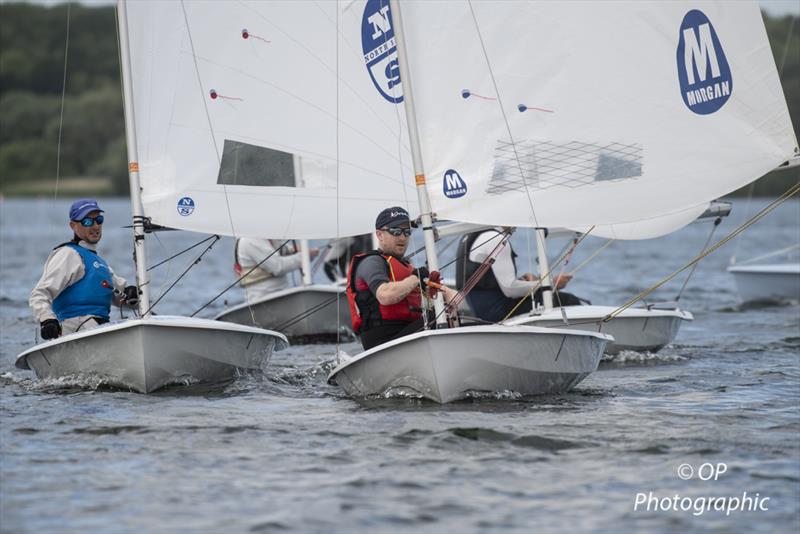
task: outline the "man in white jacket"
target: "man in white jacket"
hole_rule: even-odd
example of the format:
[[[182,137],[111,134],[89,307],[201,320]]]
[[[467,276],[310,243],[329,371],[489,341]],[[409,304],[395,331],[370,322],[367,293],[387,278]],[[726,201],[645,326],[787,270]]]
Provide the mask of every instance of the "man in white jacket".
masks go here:
[[[516,254],[509,243],[500,250],[490,268],[467,296],[467,300],[475,316],[482,320],[490,322],[500,322],[513,310],[515,314],[531,312],[533,301],[540,305],[542,301],[538,278],[529,273],[518,277],[516,263]],[[476,232],[462,236],[457,254],[456,279],[457,287],[461,290],[467,281],[490,255],[502,238],[501,229],[492,229],[482,232]],[[583,303],[577,296],[561,291],[557,291],[553,294],[555,306],[570,306],[579,305]],[[573,276],[565,273],[554,278],[552,282],[557,290],[564,288]],[[520,300],[538,287],[532,299],[527,299],[520,304]]]
[[[50,254],[45,264],[42,276],[30,294],[29,304],[36,319],[40,324],[40,332],[43,339],[53,339],[63,335],[92,328],[109,321],[110,304],[134,307],[138,304],[138,290],[136,286],[126,286],[125,279],[115,275],[104,259],[97,254],[96,247],[102,236],[103,212],[95,200],[83,199],[72,203],[69,215],[69,225],[74,234],[73,239],[56,247]]]
[[[245,237],[236,240],[235,249],[236,269],[238,277],[249,272],[253,267],[259,266],[240,281],[245,291],[248,303],[252,303],[271,293],[291,286],[290,272],[301,269],[301,254],[285,246],[284,250],[276,251],[281,243],[274,240],[249,238]],[[312,259],[318,255],[319,251],[315,248],[311,248],[308,253]]]

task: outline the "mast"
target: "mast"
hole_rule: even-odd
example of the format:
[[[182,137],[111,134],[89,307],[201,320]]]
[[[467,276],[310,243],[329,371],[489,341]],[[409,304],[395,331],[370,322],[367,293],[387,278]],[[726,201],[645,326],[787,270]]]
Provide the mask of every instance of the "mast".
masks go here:
[[[302,239],[300,242],[301,266],[302,280],[302,284],[305,286],[311,285],[312,281],[309,243],[307,239]],[[293,161],[295,184],[296,187],[304,187],[304,183],[301,158],[295,154],[293,156]]]
[[[145,221],[144,212],[141,200],[141,190],[139,174],[138,151],[134,117],[133,92],[131,76],[131,71],[126,4],[126,0],[118,0],[117,10],[120,46],[120,60],[122,75],[123,96],[130,191],[134,240],[134,259],[136,267],[136,277],[137,285],[141,293],[138,306],[139,316],[144,318],[150,315],[149,310],[150,306],[148,277],[146,269],[146,259],[144,239],[145,235],[144,226]]]
[[[420,210],[428,267],[431,272],[439,270],[438,259],[436,252],[430,201],[425,182],[425,177],[414,104],[410,72],[408,66],[400,8],[398,0],[390,0],[390,9],[394,28],[403,93],[404,105],[406,116],[416,182],[416,188]],[[437,319],[437,326],[447,326],[442,295],[440,292],[434,300],[434,308]]]
[[[542,298],[545,311],[550,311],[553,307],[553,295],[549,263],[546,250],[545,235],[545,228],[535,228],[540,281],[543,288],[549,288],[542,291]]]

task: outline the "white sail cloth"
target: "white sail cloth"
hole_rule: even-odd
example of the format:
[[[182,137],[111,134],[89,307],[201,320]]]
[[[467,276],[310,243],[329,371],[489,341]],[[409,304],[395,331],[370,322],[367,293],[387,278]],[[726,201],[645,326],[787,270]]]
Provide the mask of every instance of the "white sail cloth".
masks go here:
[[[708,202],[753,181],[792,156],[798,147],[758,5],[754,2],[466,2],[401,2],[423,156],[433,211],[443,218],[477,223],[516,226],[559,226],[582,230],[598,224],[593,234],[621,238],[643,238],[665,234],[687,224],[703,211]]]
[[[437,217],[489,225],[565,227],[618,238],[654,237],[675,230],[701,214],[708,202],[761,176],[791,155],[797,144],[757,4],[749,2],[470,2],[454,1],[401,3],[430,198]],[[392,23],[387,0],[342,2],[133,2],[128,5],[143,202],[146,214],[157,224],[202,232],[282,238],[317,238],[369,232],[378,210],[397,203],[417,212]],[[292,154],[300,157],[305,188],[297,188],[261,169],[285,166]]]
[[[403,112],[377,95],[361,54],[360,35],[362,10],[344,8],[338,15],[336,2],[240,2],[128,2],[136,122],[144,212],[155,223],[174,228],[229,235],[278,238],[322,238],[361,234],[371,231],[377,212],[392,205],[404,205],[414,217],[418,212]],[[259,151],[265,147],[300,157],[305,188],[296,188],[292,179],[281,185],[271,185],[265,163],[285,164],[286,157],[260,158]],[[255,160],[255,165],[236,161],[236,149],[244,147]],[[353,29],[337,38],[337,17],[341,27]],[[240,185],[243,172],[249,185]]]

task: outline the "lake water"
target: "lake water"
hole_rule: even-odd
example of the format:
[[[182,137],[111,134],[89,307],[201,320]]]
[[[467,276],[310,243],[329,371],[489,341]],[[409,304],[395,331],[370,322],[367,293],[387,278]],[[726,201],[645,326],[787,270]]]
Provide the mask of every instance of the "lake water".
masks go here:
[[[296,346],[277,353],[266,372],[212,387],[177,387],[150,396],[91,388],[91,384],[40,381],[13,366],[15,356],[33,343],[37,328],[26,303],[50,248],[70,238],[65,221],[69,200],[4,200],[0,206],[0,529],[4,532],[66,531],[325,532],[638,532],[799,532],[800,521],[800,305],[741,307],[732,277],[724,271],[732,253],[741,261],[800,241],[800,202],[789,201],[732,243],[701,263],[680,303],[695,314],[695,321],[684,325],[675,343],[656,354],[625,353],[605,363],[571,393],[548,397],[476,399],[442,406],[415,399],[352,400],[325,380],[337,347],[333,345]],[[619,304],[684,264],[700,250],[712,226],[706,222],[651,242],[614,243],[577,275],[569,290],[598,304]],[[158,304],[157,313],[190,314],[232,282],[232,240],[225,238]],[[133,279],[128,201],[119,198],[100,202],[108,211],[100,251],[120,275]],[[164,232],[147,239],[151,265],[204,238],[194,233]],[[154,271],[155,288],[166,288],[200,250],[195,250]],[[714,236],[718,240],[766,202],[738,203]],[[532,270],[528,237],[521,231],[513,237],[523,270]],[[589,237],[574,254],[573,267],[603,243]],[[717,510],[722,498],[743,499],[745,510]],[[673,300],[683,277],[658,291],[656,298]],[[222,298],[200,314],[210,318],[224,307]],[[224,296],[232,305],[243,299],[237,288]],[[344,351],[357,352],[358,344],[344,344]]]

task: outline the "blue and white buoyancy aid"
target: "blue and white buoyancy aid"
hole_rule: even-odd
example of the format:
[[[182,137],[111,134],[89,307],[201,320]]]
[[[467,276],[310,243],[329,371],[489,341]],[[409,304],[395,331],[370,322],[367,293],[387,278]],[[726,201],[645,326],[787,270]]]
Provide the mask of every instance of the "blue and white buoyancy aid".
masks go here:
[[[59,246],[67,246],[78,252],[83,262],[84,268],[84,276],[79,280],[62,291],[53,302],[52,308],[59,321],[80,316],[89,315],[108,319],[113,296],[113,278],[108,264],[95,252],[73,243],[67,243]]]

